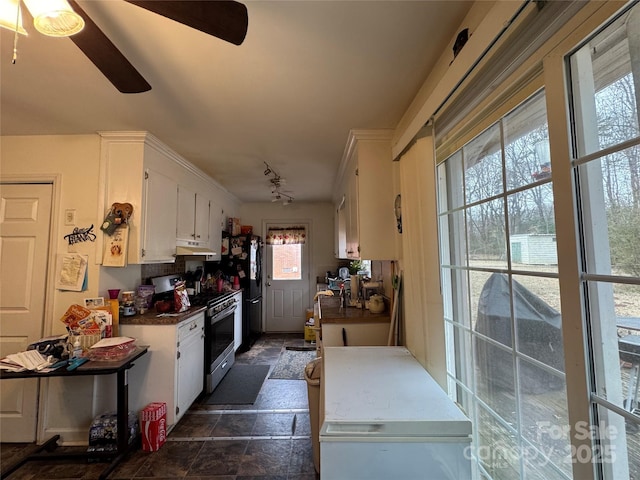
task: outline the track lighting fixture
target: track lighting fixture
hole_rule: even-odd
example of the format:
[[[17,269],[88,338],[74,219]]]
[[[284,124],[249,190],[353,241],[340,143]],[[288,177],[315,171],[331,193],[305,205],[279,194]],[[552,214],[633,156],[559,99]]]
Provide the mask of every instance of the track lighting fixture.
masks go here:
[[[272,175],[273,177],[268,179],[271,184],[272,202],[283,201],[283,204],[285,205],[292,204],[294,197],[287,193],[286,193],[281,189],[286,182],[286,180],[281,177],[275,170],[266,163],[268,162],[263,162],[266,168],[264,171],[264,175],[267,176]]]

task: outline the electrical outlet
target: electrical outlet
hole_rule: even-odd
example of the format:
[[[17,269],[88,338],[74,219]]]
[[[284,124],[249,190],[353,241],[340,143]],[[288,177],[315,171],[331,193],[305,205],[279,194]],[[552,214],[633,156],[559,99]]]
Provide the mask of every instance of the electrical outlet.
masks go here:
[[[75,225],[76,211],[75,209],[66,209],[64,219],[65,225],[72,226],[70,225]]]

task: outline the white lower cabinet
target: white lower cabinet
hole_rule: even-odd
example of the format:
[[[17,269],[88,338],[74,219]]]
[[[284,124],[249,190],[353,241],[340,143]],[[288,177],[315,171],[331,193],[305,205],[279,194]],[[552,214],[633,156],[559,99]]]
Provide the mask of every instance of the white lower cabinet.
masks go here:
[[[178,336],[176,392],[177,401],[176,410],[176,417],[179,418],[188,410],[191,405],[203,390],[204,354],[204,313],[200,313],[198,317],[181,323],[178,328]]]
[[[167,426],[170,430],[180,419],[203,390],[204,354],[204,312],[200,312],[175,325],[140,325],[120,324],[121,334],[136,339],[136,343],[149,346],[148,354],[136,361],[136,368],[128,370],[129,407],[131,411],[138,412],[151,402],[165,402],[167,406]]]
[[[234,313],[234,350],[238,349],[242,343],[243,333],[243,308],[242,293],[243,292],[239,291],[234,294],[234,300],[236,305],[236,309]]]

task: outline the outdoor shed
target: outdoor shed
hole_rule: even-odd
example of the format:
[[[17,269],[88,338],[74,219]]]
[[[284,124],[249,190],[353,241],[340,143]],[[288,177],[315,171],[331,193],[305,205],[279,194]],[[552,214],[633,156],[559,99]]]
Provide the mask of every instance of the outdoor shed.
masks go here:
[[[510,237],[511,256],[512,262],[531,265],[553,265],[557,264],[556,234],[517,234]]]

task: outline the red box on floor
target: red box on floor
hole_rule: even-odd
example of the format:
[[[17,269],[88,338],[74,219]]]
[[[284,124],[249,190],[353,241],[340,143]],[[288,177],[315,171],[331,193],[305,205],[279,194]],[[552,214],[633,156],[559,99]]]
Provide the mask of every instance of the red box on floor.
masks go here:
[[[150,452],[159,450],[166,440],[166,403],[162,402],[154,402],[146,406],[140,413],[140,423],[142,439],[142,447],[144,451]]]

